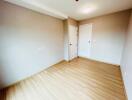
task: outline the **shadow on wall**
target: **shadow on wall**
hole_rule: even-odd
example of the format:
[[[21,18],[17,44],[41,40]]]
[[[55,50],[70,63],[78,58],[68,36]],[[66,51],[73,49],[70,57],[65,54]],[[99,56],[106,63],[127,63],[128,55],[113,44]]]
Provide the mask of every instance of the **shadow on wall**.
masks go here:
[[[14,83],[15,82],[19,81],[20,79],[18,78],[23,78],[19,76],[21,75],[17,74],[18,71],[20,74],[20,70],[19,72],[18,69],[20,67],[16,67],[14,62],[19,60],[14,60],[12,55],[7,56],[8,54],[5,50],[4,52],[1,48],[0,55],[0,88],[3,88]],[[21,70],[22,74],[23,73],[25,72],[22,72],[24,70],[19,69]],[[14,68],[13,66],[14,63]],[[9,57],[10,56],[12,57]]]
[[[63,38],[63,21],[43,14],[38,13],[28,9],[11,4],[5,2],[0,0],[0,88],[2,88],[12,84],[18,81],[26,78],[30,76],[51,66],[52,65],[57,63],[63,60],[64,49]]]
[[[4,70],[2,66],[3,66],[0,61],[0,87],[3,87],[5,83],[4,80],[5,80],[4,75]]]

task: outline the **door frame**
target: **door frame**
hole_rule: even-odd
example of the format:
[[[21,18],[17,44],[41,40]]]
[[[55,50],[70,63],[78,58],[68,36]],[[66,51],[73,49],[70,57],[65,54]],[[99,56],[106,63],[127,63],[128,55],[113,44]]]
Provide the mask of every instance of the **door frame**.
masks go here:
[[[77,28],[77,58],[78,56],[78,42],[79,36],[78,38],[79,34],[79,29],[78,25],[74,25],[70,24],[69,26],[68,24],[68,58],[70,62],[72,60],[71,57],[70,53],[71,55],[70,51],[71,53],[70,49],[71,51],[70,44],[70,26],[73,26]],[[73,57],[73,59],[74,59],[74,58]]]

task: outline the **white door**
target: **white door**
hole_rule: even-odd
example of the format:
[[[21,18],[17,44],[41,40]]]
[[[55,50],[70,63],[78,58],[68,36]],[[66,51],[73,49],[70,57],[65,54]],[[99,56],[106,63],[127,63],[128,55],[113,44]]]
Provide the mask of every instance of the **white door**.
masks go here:
[[[77,57],[77,27],[72,25],[69,25],[69,59],[72,60],[72,59]]]
[[[79,28],[79,47],[78,54],[79,56],[89,58],[90,56],[91,44],[92,46],[91,42],[92,44],[91,40],[92,42],[92,24],[83,24],[85,25],[80,25]]]

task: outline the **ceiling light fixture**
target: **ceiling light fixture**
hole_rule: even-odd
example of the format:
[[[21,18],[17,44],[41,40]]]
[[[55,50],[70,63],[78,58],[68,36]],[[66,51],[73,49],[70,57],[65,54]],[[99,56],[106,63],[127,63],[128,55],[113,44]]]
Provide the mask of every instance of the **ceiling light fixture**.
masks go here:
[[[77,2],[80,0],[75,0]]]

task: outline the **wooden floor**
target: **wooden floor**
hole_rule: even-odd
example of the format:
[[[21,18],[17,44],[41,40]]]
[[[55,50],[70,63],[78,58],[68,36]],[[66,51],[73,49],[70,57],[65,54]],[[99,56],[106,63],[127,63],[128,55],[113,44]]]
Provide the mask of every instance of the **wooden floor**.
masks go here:
[[[119,67],[102,63],[97,62],[88,60],[81,58],[77,58],[70,62],[71,63],[66,62],[62,62],[58,64],[53,66],[46,70],[38,74],[19,83],[15,85],[1,91],[0,96],[0,100],[126,100],[125,97],[123,87],[123,83],[122,81]]]

